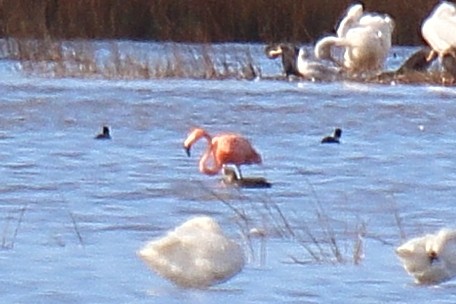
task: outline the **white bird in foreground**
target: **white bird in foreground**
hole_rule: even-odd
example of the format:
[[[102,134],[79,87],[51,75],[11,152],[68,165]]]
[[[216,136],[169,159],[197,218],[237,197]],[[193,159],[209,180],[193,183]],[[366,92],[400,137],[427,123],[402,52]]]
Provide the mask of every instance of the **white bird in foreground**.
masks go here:
[[[364,13],[363,8],[361,4],[355,4],[348,9],[347,13],[341,21],[337,29],[337,36],[331,36],[325,37],[318,41],[315,47],[315,56],[319,59],[326,59],[336,61],[332,55],[333,47],[341,47],[344,51],[343,60],[341,65],[351,72],[357,72],[376,71],[382,68],[387,57],[391,46],[391,37],[395,24],[391,16],[372,13]]]
[[[425,41],[431,46],[433,53],[437,53],[440,61],[446,70],[454,76],[456,72],[454,61],[456,57],[456,4],[445,1],[443,1],[437,5],[429,16],[424,21],[421,28],[422,35]],[[432,60],[434,54],[429,54],[428,61]]]
[[[242,248],[235,242],[227,238],[216,221],[210,217],[204,216],[200,216],[189,220],[176,228],[161,239],[149,242],[138,253],[139,257],[153,270],[159,275],[182,287],[203,288],[223,282],[229,279],[241,271],[244,265],[244,254]]]
[[[456,230],[442,229],[436,234],[426,234],[425,236],[412,239],[408,241],[396,249],[396,253],[403,264],[406,271],[415,278],[415,283],[426,284],[436,284],[450,279],[456,275]]]

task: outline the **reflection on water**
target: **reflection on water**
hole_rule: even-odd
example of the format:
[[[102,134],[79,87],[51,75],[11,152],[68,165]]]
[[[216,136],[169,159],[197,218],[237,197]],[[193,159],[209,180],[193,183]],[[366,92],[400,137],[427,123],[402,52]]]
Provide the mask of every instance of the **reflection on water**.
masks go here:
[[[427,302],[437,299],[442,303],[454,303],[455,285],[451,282],[435,287],[416,287],[401,266],[392,249],[401,243],[401,233],[409,237],[452,225],[456,215],[453,207],[455,183],[454,131],[456,124],[455,89],[448,87],[356,84],[347,82],[321,83],[262,80],[257,81],[168,79],[160,80],[120,81],[23,77],[4,61],[1,74],[0,149],[0,227],[1,235],[0,266],[4,274],[0,280],[0,292],[5,303],[120,302],[212,303],[216,301],[336,303],[397,302]],[[191,216],[201,214],[215,217],[227,233],[242,244],[250,260],[243,271],[229,282],[208,290],[183,290],[172,285],[149,271],[136,256],[136,252],[146,241],[162,235]],[[242,189],[226,187],[217,177],[202,176],[198,171],[196,155],[204,151],[204,143],[194,146],[194,157],[187,158],[181,143],[192,126],[201,126],[213,133],[230,130],[245,134],[262,154],[264,165],[243,168],[244,176],[263,176],[274,185],[269,189]],[[340,145],[320,145],[320,139],[337,126],[344,130]],[[112,141],[97,141],[92,139],[105,123],[112,128]],[[247,239],[250,228],[265,230],[265,251],[261,252],[261,239]],[[280,73],[280,67],[266,60],[270,71]],[[340,251],[342,263],[335,262],[334,248]],[[355,266],[353,255],[363,258]],[[396,54],[405,54],[409,50],[397,49]]]

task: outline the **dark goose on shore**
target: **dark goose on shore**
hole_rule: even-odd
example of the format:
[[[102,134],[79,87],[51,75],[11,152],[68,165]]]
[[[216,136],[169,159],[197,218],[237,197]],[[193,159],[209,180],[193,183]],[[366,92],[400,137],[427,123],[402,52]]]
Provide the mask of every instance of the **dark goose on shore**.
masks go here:
[[[291,44],[271,44],[273,45],[268,45],[265,49],[266,56],[270,59],[275,59],[281,56],[283,69],[287,77],[291,75],[299,76],[301,75],[297,69],[297,60],[299,52],[299,48]]]

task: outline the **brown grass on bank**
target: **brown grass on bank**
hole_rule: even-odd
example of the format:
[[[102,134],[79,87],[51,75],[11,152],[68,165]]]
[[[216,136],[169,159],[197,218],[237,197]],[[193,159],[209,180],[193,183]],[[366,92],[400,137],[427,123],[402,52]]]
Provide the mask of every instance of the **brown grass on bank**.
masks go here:
[[[239,0],[221,1],[199,0],[136,0],[132,1],[118,0],[5,0],[0,2],[0,37],[71,39],[129,39],[182,42],[272,42],[285,41],[305,43],[311,43],[323,35],[333,30],[338,20],[352,0]],[[422,21],[437,2],[436,0],[415,0],[411,1],[401,0],[363,0],[366,10],[390,14],[396,21],[396,28],[393,39],[395,44],[410,45],[421,43],[419,28]]]
[[[262,75],[261,56],[252,50],[257,46],[246,44],[233,44],[229,45],[166,43],[145,43],[138,45],[138,42],[114,40],[106,41],[95,41],[87,40],[65,41],[46,39],[9,39],[0,40],[0,57],[16,60],[18,69],[28,75],[64,78],[64,77],[110,79],[128,79],[132,80],[143,79],[174,78],[207,79],[246,79],[250,80],[261,78],[290,80],[280,74],[274,75]],[[346,80],[355,82],[376,83],[389,85],[402,84],[430,84],[452,86],[456,84],[456,79],[450,75],[438,71],[422,72],[415,71],[403,72],[387,71],[373,76],[358,76],[345,75]],[[305,81],[295,77],[294,81]]]
[[[42,40],[28,39],[6,39],[3,47],[4,57],[18,61],[20,70],[27,74],[54,77],[69,77],[115,79],[185,78],[208,79],[224,79],[228,78],[247,79],[253,79],[261,76],[261,68],[255,63],[248,44],[243,48],[215,51],[213,46],[207,44],[195,45],[172,43],[156,45],[158,49],[153,52],[121,49],[122,41],[101,42],[103,46],[97,45],[91,41],[59,41],[47,39]]]

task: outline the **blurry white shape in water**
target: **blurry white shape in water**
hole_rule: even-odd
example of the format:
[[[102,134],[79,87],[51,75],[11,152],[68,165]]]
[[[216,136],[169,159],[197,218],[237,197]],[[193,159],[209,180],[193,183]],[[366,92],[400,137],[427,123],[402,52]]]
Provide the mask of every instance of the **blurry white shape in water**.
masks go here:
[[[456,276],[456,230],[442,229],[436,234],[427,234],[424,236],[411,239],[396,249],[396,253],[403,264],[406,271],[415,278],[415,282],[421,284],[437,284],[450,279]]]
[[[147,243],[138,253],[141,259],[154,271],[159,275],[182,287],[197,288],[202,288],[221,283],[226,281],[241,271],[244,265],[244,253],[241,247],[235,242],[226,237],[218,224],[213,218],[205,216],[201,216],[189,220],[168,233],[164,238]]]

